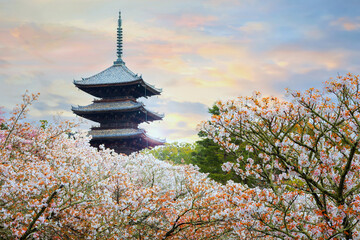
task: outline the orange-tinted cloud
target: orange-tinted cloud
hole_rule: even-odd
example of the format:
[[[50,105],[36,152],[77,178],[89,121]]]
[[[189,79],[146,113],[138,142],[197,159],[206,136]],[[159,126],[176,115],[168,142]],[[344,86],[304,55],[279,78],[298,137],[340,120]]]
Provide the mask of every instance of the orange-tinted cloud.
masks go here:
[[[175,20],[175,25],[181,27],[192,28],[196,28],[204,25],[213,23],[214,22],[218,19],[216,16],[207,16],[195,15],[185,14]]]
[[[243,25],[244,26],[239,27],[239,30],[244,33],[246,34],[250,34],[261,33],[270,31],[270,28],[268,24],[264,22],[248,22]]]
[[[282,68],[285,68],[294,72],[305,73],[313,70],[320,69],[326,69],[330,70],[338,68],[342,63],[344,58],[346,57],[347,53],[343,51],[331,50],[333,51],[309,50],[303,49],[296,47],[287,47],[285,48],[279,48],[269,53],[269,55],[273,62],[278,66]]]
[[[105,63],[104,55],[98,55],[99,52],[109,51],[109,39],[103,37],[100,33],[92,32],[77,28],[51,24],[21,24],[13,28],[6,29],[0,32],[0,42],[7,51],[3,52],[2,58],[10,62],[16,61],[18,63],[25,61],[40,61],[45,66],[54,68],[65,67],[75,67],[73,63],[94,63],[94,59]]]
[[[360,28],[360,17],[359,17],[352,19],[346,17],[342,17],[332,22],[331,21],[331,25],[335,26],[339,26],[345,30],[348,31],[352,31],[359,30]]]

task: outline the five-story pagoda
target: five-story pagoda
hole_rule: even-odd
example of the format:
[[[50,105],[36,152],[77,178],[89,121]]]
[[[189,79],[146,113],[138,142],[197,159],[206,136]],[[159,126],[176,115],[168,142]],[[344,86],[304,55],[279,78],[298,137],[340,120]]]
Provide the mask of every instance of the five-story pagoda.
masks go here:
[[[160,94],[161,90],[145,82],[142,77],[134,73],[126,67],[122,57],[122,36],[121,13],[119,15],[117,34],[117,59],[112,66],[94,76],[73,82],[79,89],[99,98],[94,100],[92,104],[85,106],[72,107],[72,111],[76,114],[87,119],[100,123],[100,127],[92,127],[89,133],[92,136],[91,145],[98,148],[102,143],[108,148],[114,149],[118,153],[129,154],[147,147],[152,147],[163,144],[165,141],[156,140],[147,136],[145,130],[138,128],[138,125],[143,122],[149,122],[157,120],[161,120],[163,116],[146,109],[143,103],[138,102],[137,99],[141,97],[147,97]]]

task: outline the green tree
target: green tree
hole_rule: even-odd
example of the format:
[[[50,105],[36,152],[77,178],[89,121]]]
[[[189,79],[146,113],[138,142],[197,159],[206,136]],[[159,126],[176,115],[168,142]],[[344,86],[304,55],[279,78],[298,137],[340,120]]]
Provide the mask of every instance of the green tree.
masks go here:
[[[193,143],[173,142],[175,143],[166,143],[165,145],[156,147],[152,149],[147,149],[142,152],[146,153],[150,153],[155,157],[160,160],[168,161],[172,162],[176,164],[189,164],[193,163],[192,158],[193,157],[192,153],[194,152],[195,148],[195,144]]]
[[[205,131],[199,131],[198,136],[202,139],[198,141],[197,140],[195,150],[192,154],[193,156],[192,163],[200,168],[200,172],[209,173],[209,177],[216,181],[225,184],[228,180],[232,180],[236,182],[241,182],[241,180],[237,175],[232,172],[227,173],[222,170],[222,164],[226,162],[236,162],[237,158],[235,154],[229,154],[211,139],[208,139]],[[219,108],[215,105],[211,108],[209,108],[209,113],[213,115],[219,115]]]
[[[235,182],[240,182],[246,184],[250,186],[263,186],[264,184],[253,177],[247,177],[243,179],[233,170],[226,172],[223,171],[222,165],[227,162],[231,162],[235,164],[238,164],[238,168],[245,170],[245,165],[242,161],[238,161],[239,156],[246,158],[253,157],[256,162],[257,157],[245,150],[245,145],[241,142],[237,140],[233,140],[233,144],[234,143],[240,147],[236,152],[228,152],[223,149],[219,144],[214,142],[213,139],[209,139],[207,133],[203,131],[199,131],[198,136],[202,139],[196,142],[195,149],[193,153],[192,164],[196,165],[200,168],[200,172],[209,173],[209,177],[216,181],[224,184],[228,181],[231,180]],[[215,105],[211,108],[209,108],[209,113],[215,116],[220,114],[219,108]]]
[[[236,161],[236,156],[227,154],[225,151],[220,148],[220,146],[215,143],[211,140],[206,138],[205,134],[200,131],[199,136],[204,138],[196,142],[195,150],[192,154],[192,164],[196,165],[200,168],[200,172],[209,173],[209,177],[216,181],[225,184],[228,180],[232,180],[236,182],[240,182],[240,178],[232,172],[227,173],[222,170],[222,164],[226,162],[232,162]]]

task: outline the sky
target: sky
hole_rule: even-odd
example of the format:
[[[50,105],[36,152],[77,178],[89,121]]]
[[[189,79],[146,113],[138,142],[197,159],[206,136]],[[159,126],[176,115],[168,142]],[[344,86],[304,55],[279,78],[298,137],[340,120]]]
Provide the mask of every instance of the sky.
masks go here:
[[[360,0],[304,0],[300,1],[284,0],[151,0],[0,0],[0,104],[8,111],[21,101],[21,95],[27,90],[32,93],[40,92],[40,98],[32,107],[29,119],[36,121],[58,117],[78,120],[71,110],[71,106],[91,104],[93,97],[77,89],[72,81],[89,77],[111,66],[116,59],[116,34],[118,11],[122,11],[123,37],[123,59],[130,70],[143,76],[144,81],[164,90],[160,96],[139,100],[145,103],[149,110],[165,114],[164,120],[142,125],[151,136],[164,139],[168,142],[180,141],[191,142],[197,140],[198,124],[209,118],[208,109],[216,101],[250,95],[255,91],[260,91],[265,96],[286,97],[284,89],[303,90],[313,87],[318,88],[330,78],[349,73],[360,74]],[[84,122],[79,127],[85,129],[95,123]]]

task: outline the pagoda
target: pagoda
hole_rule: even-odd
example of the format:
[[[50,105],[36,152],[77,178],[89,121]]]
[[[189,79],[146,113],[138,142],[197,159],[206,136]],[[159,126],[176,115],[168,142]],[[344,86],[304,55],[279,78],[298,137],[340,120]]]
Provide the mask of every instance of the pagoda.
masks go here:
[[[164,141],[151,138],[147,135],[145,130],[138,127],[139,123],[150,122],[163,119],[163,115],[152,112],[146,109],[143,103],[136,101],[141,97],[148,97],[156,95],[160,95],[161,91],[143,80],[141,75],[135,74],[127,68],[122,58],[123,49],[122,48],[122,29],[121,12],[119,12],[118,26],[117,31],[117,59],[112,66],[97,74],[87,78],[82,78],[82,80],[74,81],[75,86],[81,90],[91,95],[96,97],[92,104],[85,106],[72,107],[72,110],[75,114],[100,124],[96,127],[92,127],[89,133],[92,137],[90,144],[98,148],[102,143],[107,148],[114,149],[116,153],[130,154],[145,148],[164,144]]]

